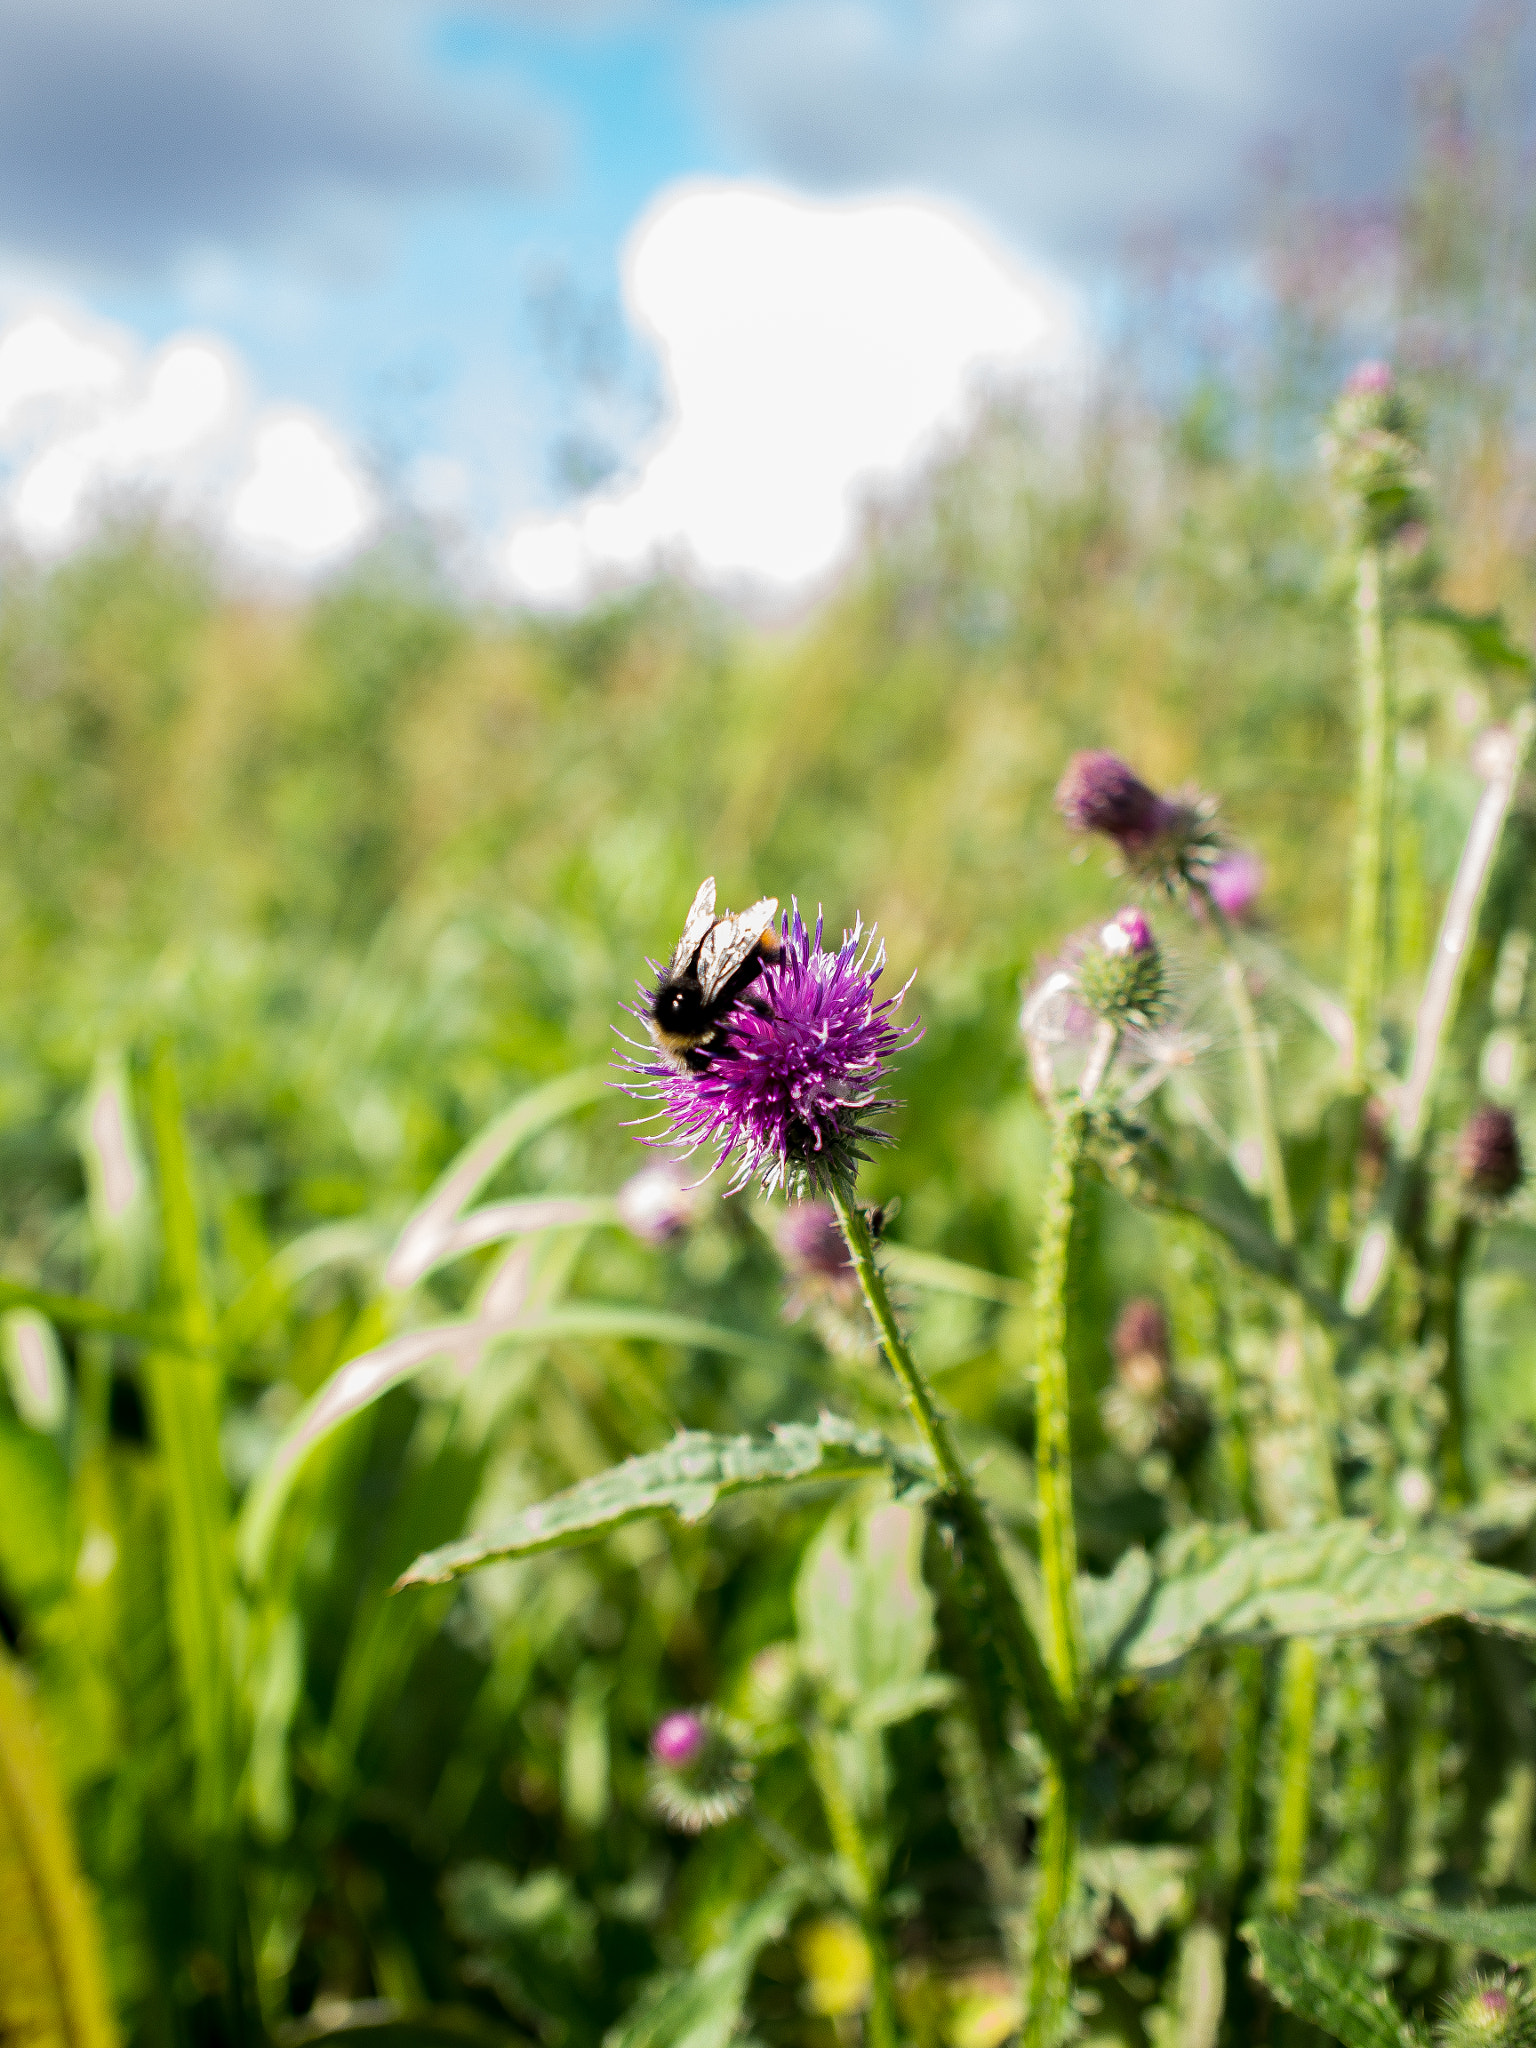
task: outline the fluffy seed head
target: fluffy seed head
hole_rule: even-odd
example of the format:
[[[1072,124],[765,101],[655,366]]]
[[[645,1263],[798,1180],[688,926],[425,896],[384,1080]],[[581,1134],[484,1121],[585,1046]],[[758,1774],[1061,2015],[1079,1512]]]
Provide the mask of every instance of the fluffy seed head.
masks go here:
[[[698,1069],[680,1073],[644,1057],[627,1066],[630,1091],[656,1098],[665,1128],[655,1140],[685,1150],[715,1146],[717,1164],[733,1159],[732,1191],[756,1179],[768,1193],[784,1188],[796,1194],[850,1187],[871,1143],[891,1142],[871,1119],[897,1105],[883,1094],[887,1062],[921,1027],[892,1021],[906,989],[878,1002],[874,991],[884,967],[884,948],[857,923],[836,951],[824,948],[822,919],[810,933],[797,908],[782,922],[781,949],[724,1019],[724,1044]]]
[[[1482,1104],[1466,1122],[1458,1138],[1456,1152],[1458,1172],[1465,1193],[1486,1203],[1498,1204],[1508,1199],[1522,1183],[1524,1169],[1518,1130],[1512,1113],[1498,1104]]]
[[[699,1206],[699,1193],[675,1161],[665,1160],[646,1165],[621,1185],[615,1199],[620,1221],[631,1234],[648,1244],[663,1244],[681,1235],[695,1219]]]

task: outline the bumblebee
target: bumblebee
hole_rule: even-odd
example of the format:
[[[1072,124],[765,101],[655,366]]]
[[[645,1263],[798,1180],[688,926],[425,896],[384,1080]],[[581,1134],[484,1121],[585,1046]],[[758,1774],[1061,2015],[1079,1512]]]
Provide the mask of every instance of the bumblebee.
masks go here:
[[[669,962],[647,1004],[645,1023],[663,1062],[680,1072],[703,1070],[723,1042],[722,1022],[737,1000],[781,950],[776,923],[777,899],[762,899],[740,914],[715,915],[715,878],[702,882]]]

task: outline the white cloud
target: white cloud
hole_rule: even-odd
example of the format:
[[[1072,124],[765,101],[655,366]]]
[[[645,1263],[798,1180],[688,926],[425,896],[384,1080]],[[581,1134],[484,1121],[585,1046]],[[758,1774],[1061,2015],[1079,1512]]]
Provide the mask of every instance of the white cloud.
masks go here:
[[[374,494],[338,434],[317,416],[288,407],[253,409],[243,368],[234,352],[217,337],[188,333],[147,354],[129,334],[66,308],[51,307],[25,314],[0,331],[0,506],[21,543],[44,556],[66,551],[86,540],[105,512],[131,503],[197,522],[238,561],[299,573],[329,566],[364,539],[378,513]]]
[[[642,574],[660,559],[676,560],[710,580],[798,588],[828,573],[848,554],[865,494],[902,476],[966,423],[982,389],[1043,377],[1059,383],[1081,369],[1085,348],[1080,310],[1064,285],[1020,263],[957,210],[914,197],[823,205],[755,184],[685,185],[663,194],[634,229],[625,254],[626,298],[631,320],[657,344],[666,385],[666,420],[632,480],[594,495],[565,516],[524,521],[512,530],[501,556],[506,583],[525,602],[575,603],[597,583]]]

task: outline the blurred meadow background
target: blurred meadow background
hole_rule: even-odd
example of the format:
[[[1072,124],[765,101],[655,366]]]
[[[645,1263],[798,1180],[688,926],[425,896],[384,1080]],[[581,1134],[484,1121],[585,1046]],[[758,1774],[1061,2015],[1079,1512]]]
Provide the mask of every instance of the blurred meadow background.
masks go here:
[[[500,583],[473,549],[482,480],[427,465],[410,364],[380,365],[349,452],[319,437],[262,533],[348,476],[359,491],[302,562],[230,552],[237,515],[104,457],[48,528],[35,466],[103,419],[10,440],[11,522],[0,562],[0,1272],[6,1284],[106,1304],[105,1322],[12,1310],[0,1407],[0,1630],[28,1689],[0,1707],[42,1733],[99,1923],[122,2038],[152,2044],[351,2034],[563,2044],[723,2043],[746,1999],[755,2041],[820,2048],[861,2038],[868,1960],[836,1913],[784,1910],[739,1957],[727,1938],[775,1868],[751,1830],[669,1835],[647,1805],[646,1741],[662,1713],[708,1700],[742,1711],[755,1656],[809,1623],[796,1578],[827,1504],[745,1505],[390,1598],[415,1555],[692,1428],[744,1432],[832,1407],[889,1420],[896,1403],[822,1303],[797,1301],[769,1206],[700,1189],[687,1230],[656,1245],[611,1206],[644,1161],[610,1081],[622,1009],[708,873],[731,905],[762,893],[877,923],[925,1032],[898,1064],[899,1111],[860,1191],[899,1204],[891,1244],[973,1272],[904,1288],[904,1313],[1003,1515],[1028,1543],[1030,1271],[1049,1136],[1017,1035],[1021,988],[1068,931],[1117,908],[1122,884],[1067,839],[1051,795],[1073,749],[1111,746],[1162,789],[1198,780],[1264,867],[1263,926],[1294,963],[1271,983],[1283,1126],[1306,1150],[1335,1059],[1311,996],[1340,984],[1354,759],[1349,572],[1316,446],[1326,406],[1361,354],[1390,357],[1421,410],[1438,512],[1426,570],[1438,602],[1509,632],[1450,631],[1424,608],[1398,625],[1399,790],[1387,1029],[1401,1038],[1478,789],[1472,737],[1520,701],[1536,596],[1536,258],[1523,16],[1440,24],[1439,63],[1387,49],[1402,141],[1373,192],[1314,190],[1304,163],[1262,160],[1238,229],[1124,219],[1082,273],[1094,340],[1036,382],[996,379],[907,465],[853,495],[841,543],[767,591],[734,559],[712,577],[659,527],[649,557],[605,561],[580,519],[655,428],[644,346],[568,276],[523,282],[518,321],[550,349],[508,449],[527,466],[542,405],[551,483],[507,509]],[[390,1248],[464,1148],[510,1112],[482,1199],[576,1201],[567,1226],[515,1241],[526,1303],[684,1315],[726,1336],[714,1349],[622,1322],[429,1360],[322,1440],[278,1495],[262,1477],[300,1408],[350,1359],[480,1302],[504,1246],[402,1277]],[[933,2048],[1000,2048],[1019,2019],[979,1885],[945,1805],[930,1715],[891,1733],[903,1793],[882,1818],[903,1903],[903,2026]],[[1185,1512],[1104,1433],[1110,1322],[1130,1296],[1167,1291],[1171,1238],[1107,1187],[1093,1193],[1074,1413],[1084,1563],[1100,1572]],[[1468,1299],[1473,1454],[1481,1481],[1536,1475],[1536,1237],[1518,1216],[1485,1237]],[[6,284],[14,325],[53,319],[57,349],[158,346],[191,291],[70,246],[66,285]],[[1126,1710],[1123,1767],[1146,1839],[1198,1840],[1212,1762],[1184,1711]],[[1520,807],[1470,980],[1449,1093],[1471,1102],[1505,934],[1530,930],[1533,812]],[[1217,1117],[1238,1115],[1208,936],[1169,919],[1173,969],[1206,1033],[1193,1078]],[[641,1987],[715,1954],[739,1977],[727,2015],[626,2023]],[[532,587],[537,520],[582,567],[550,598]],[[477,430],[470,363],[463,447],[493,470],[504,385]],[[1102,2039],[1145,2041],[1136,1987],[1106,1993]],[[218,305],[207,223],[192,220],[200,329]],[[245,347],[255,385],[299,360],[274,328]],[[926,174],[870,161],[853,183],[912,187]],[[547,86],[563,29],[528,30]],[[0,7],[0,33],[31,49],[36,18]],[[1172,1940],[1149,1908],[1147,1987]],[[589,56],[642,31],[587,26]],[[1090,233],[1063,215],[1040,246]]]

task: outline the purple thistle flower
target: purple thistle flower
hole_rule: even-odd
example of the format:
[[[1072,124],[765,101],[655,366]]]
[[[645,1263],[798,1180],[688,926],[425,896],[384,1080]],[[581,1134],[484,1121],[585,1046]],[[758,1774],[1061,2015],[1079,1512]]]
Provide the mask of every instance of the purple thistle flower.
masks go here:
[[[1128,906],[1117,913],[1101,931],[1100,942],[1106,953],[1113,956],[1142,955],[1151,951],[1155,943],[1150,925],[1145,915],[1138,907]]]
[[[822,917],[810,935],[797,908],[782,920],[782,948],[723,1020],[725,1042],[701,1068],[682,1072],[644,1058],[628,1063],[630,1092],[655,1096],[667,1129],[652,1141],[685,1147],[717,1146],[716,1167],[733,1154],[732,1193],[756,1178],[768,1193],[784,1187],[796,1192],[851,1186],[866,1144],[890,1141],[869,1120],[897,1105],[879,1094],[887,1061],[921,1025],[896,1026],[891,1017],[907,990],[876,1003],[873,992],[884,966],[884,948],[857,923],[836,952],[824,950]]]
[[[1168,822],[1168,806],[1120,757],[1106,750],[1082,751],[1073,756],[1057,788],[1056,803],[1065,820],[1076,830],[1100,832],[1114,839],[1125,850],[1138,850],[1162,834]]]
[[[1263,886],[1264,870],[1256,855],[1235,848],[1218,859],[1209,872],[1206,883],[1210,896],[1224,916],[1236,924],[1244,921],[1251,911]]]
[[[666,1715],[657,1725],[650,1740],[650,1752],[655,1762],[677,1769],[684,1768],[698,1758],[707,1740],[707,1731],[702,1717],[696,1712],[683,1710]]]

